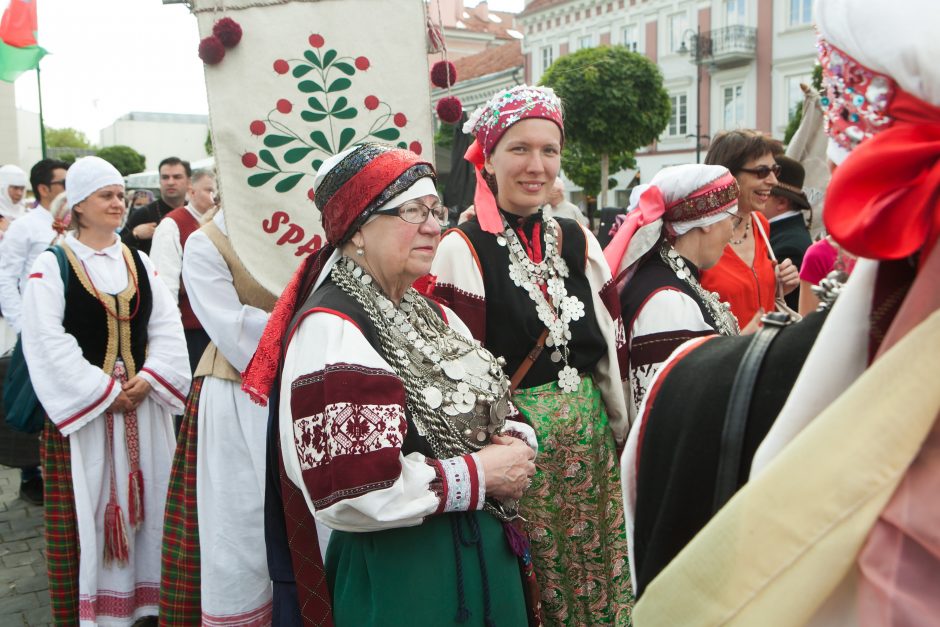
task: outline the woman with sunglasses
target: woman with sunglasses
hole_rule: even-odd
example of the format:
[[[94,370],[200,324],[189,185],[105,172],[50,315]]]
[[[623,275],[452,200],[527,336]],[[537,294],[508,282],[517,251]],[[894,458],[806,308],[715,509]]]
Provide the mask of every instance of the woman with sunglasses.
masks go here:
[[[768,242],[769,223],[762,213],[770,198],[771,190],[778,182],[776,176],[781,170],[774,157],[783,151],[779,141],[752,130],[735,130],[720,133],[712,140],[704,163],[724,166],[735,176],[740,189],[737,214],[744,219],[734,228],[731,239],[717,264],[710,269],[702,272],[701,283],[706,290],[716,292],[727,302],[742,328],[748,327],[753,320],[774,309],[778,282],[785,296],[799,286],[799,272],[788,258],[775,265]]]
[[[627,405],[633,423],[653,376],[675,347],[692,338],[717,333],[728,336],[738,334],[738,324],[729,307],[718,295],[703,288],[699,281],[700,273],[717,263],[730,239],[734,226],[743,220],[737,216],[738,185],[728,170],[720,166],[690,164],[666,168],[657,173],[649,184],[634,188],[627,217],[604,252],[619,287],[622,317],[627,333],[627,359],[631,398]]]

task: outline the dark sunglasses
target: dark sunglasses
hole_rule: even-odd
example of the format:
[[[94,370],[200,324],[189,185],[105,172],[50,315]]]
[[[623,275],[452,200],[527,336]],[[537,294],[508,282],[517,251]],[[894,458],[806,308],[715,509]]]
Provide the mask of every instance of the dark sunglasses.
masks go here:
[[[760,179],[764,179],[768,177],[770,173],[773,173],[775,177],[779,176],[782,169],[779,164],[771,166],[762,165],[755,168],[740,168],[739,171],[749,173],[754,175]]]
[[[409,201],[398,207],[377,211],[375,213],[381,215],[396,215],[406,222],[420,225],[427,221],[429,214],[433,214],[436,222],[442,227],[447,226],[448,222],[448,209],[443,205],[438,203],[430,207],[418,201]]]
[[[66,183],[65,179],[60,179],[58,180],[53,180],[49,182],[49,187],[53,186],[54,185],[60,185],[64,188],[66,187]]]

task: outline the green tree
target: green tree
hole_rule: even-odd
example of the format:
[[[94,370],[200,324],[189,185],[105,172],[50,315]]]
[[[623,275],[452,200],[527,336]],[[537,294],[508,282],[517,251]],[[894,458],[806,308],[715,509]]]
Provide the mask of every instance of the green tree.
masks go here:
[[[73,128],[68,127],[63,129],[46,128],[45,132],[46,146],[54,148],[60,147],[65,148],[74,148],[87,149],[94,148],[84,133]]]
[[[582,147],[579,142],[568,140],[562,153],[561,163],[565,176],[581,188],[586,196],[597,197],[601,190],[601,162],[600,157],[587,148]],[[633,155],[629,153],[624,153],[609,156],[610,169],[615,172],[622,170],[635,168],[636,164]],[[615,179],[609,177],[608,186],[615,184]]]
[[[145,157],[129,146],[118,145],[101,148],[96,155],[109,162],[119,171],[122,176],[142,172],[145,168]]]
[[[58,155],[58,160],[70,165],[74,163],[77,157],[74,153],[69,152],[65,152]]]
[[[541,83],[553,88],[564,104],[566,137],[572,142],[577,142],[585,150],[600,157],[600,206],[606,206],[611,156],[630,154],[656,140],[668,124],[670,113],[670,101],[663,85],[662,74],[654,63],[641,54],[633,52],[622,46],[604,46],[580,50],[555,61],[542,76]]]

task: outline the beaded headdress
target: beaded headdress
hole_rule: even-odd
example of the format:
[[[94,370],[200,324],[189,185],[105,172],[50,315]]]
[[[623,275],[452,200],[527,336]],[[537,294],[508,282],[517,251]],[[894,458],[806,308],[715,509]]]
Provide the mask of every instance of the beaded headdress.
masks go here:
[[[476,138],[466,152],[465,159],[473,165],[476,172],[476,187],[474,202],[477,218],[482,229],[490,233],[499,233],[504,229],[492,192],[481,174],[486,159],[506,131],[514,124],[524,119],[537,118],[550,120],[559,127],[563,143],[564,137],[561,102],[551,88],[519,85],[496,95],[486,103],[475,110],[463,127],[464,133],[473,133]]]
[[[825,95],[820,99],[825,111],[826,131],[832,140],[845,151],[850,151],[867,138],[892,124],[893,120],[888,113],[888,109],[897,91],[897,85],[891,77],[872,71],[821,37],[818,43]]]
[[[816,21],[820,36],[819,47],[826,89],[825,102],[832,155],[836,148],[845,157],[833,174],[826,193],[824,221],[828,233],[845,249],[860,257],[880,260],[905,258],[913,254],[928,255],[940,237],[940,211],[936,210],[940,189],[940,74],[936,60],[940,55],[940,40],[934,31],[940,17],[940,4],[933,0],[905,0],[903,7],[888,3],[873,3],[862,0],[825,0],[816,4]]]
[[[484,155],[488,155],[508,128],[522,119],[533,118],[547,119],[556,123],[564,135],[561,102],[551,88],[523,85],[518,85],[506,91],[498,93],[486,103],[475,110],[464,125],[463,132],[475,135],[481,147]]]

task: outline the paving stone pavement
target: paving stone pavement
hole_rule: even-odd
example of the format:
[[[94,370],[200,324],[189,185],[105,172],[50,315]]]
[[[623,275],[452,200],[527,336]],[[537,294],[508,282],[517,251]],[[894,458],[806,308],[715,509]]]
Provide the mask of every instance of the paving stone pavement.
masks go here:
[[[0,466],[0,627],[40,627],[52,624],[46,567],[43,521],[43,508],[26,503],[18,498],[20,477],[19,470]]]

